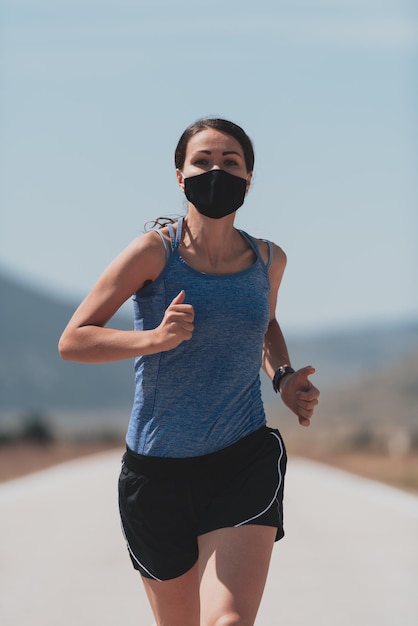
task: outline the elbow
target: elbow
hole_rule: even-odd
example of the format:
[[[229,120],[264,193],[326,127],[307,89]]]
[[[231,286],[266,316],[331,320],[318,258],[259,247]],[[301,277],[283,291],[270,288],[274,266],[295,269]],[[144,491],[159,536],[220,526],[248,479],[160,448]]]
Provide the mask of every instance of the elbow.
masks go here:
[[[62,360],[67,361],[71,361],[75,360],[74,355],[74,350],[71,346],[71,342],[67,338],[65,331],[60,338],[58,344],[58,353]]]

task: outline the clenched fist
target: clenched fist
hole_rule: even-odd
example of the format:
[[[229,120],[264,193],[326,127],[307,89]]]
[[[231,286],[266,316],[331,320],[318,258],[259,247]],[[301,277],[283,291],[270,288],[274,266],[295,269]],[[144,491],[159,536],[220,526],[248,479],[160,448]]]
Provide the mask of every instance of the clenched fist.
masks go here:
[[[280,385],[280,394],[283,401],[298,417],[299,423],[303,426],[309,426],[312,415],[315,407],[318,403],[318,398],[320,394],[319,390],[311,383],[308,377],[316,372],[312,366],[308,366],[298,370],[292,374],[287,374],[283,379]]]
[[[155,329],[162,351],[167,351],[175,348],[184,341],[190,340],[192,336],[194,328],[194,310],[192,305],[184,303],[186,293],[183,289],[172,301],[165,311],[163,319],[160,325]]]

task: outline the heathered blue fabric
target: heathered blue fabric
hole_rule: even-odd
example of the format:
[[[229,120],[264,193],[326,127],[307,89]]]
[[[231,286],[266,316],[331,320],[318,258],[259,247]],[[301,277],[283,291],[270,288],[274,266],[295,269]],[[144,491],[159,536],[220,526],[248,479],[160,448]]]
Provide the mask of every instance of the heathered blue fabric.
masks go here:
[[[136,453],[161,457],[187,457],[204,455],[228,446],[261,427],[266,423],[260,388],[260,374],[263,340],[269,321],[269,288],[268,268],[261,259],[255,241],[245,233],[241,233],[253,247],[257,258],[252,266],[238,273],[223,275],[215,275],[198,272],[187,264],[179,255],[178,248],[182,224],[179,220],[176,240],[171,228],[172,252],[163,271],[154,282],[139,290],[133,297],[136,330],[153,329],[159,325],[166,309],[176,295],[184,288],[186,295],[185,302],[193,305],[195,313],[195,328],[191,341],[185,341],[173,350],[137,358],[135,362],[135,397],[126,439],[128,447]]]

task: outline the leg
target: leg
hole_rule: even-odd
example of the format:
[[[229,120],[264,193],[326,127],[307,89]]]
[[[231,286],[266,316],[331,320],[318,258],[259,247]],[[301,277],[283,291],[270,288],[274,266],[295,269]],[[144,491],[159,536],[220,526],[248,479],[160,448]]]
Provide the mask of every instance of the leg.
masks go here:
[[[201,626],[253,626],[263,593],[276,534],[276,528],[256,525],[247,525],[235,528],[224,528],[199,536],[199,566],[200,572]]]
[[[156,621],[154,626],[199,626],[199,591],[198,566],[197,563],[194,567],[183,575],[167,581],[157,581],[148,578],[142,577],[145,589]]]

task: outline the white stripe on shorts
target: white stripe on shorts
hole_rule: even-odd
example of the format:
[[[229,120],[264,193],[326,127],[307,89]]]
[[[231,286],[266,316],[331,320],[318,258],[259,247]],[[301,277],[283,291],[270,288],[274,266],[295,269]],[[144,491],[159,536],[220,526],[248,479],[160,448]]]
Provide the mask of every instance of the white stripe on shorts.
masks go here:
[[[135,561],[141,568],[143,570],[153,579],[157,581],[162,582],[162,579],[160,579],[155,576],[138,560],[136,556],[133,552],[129,544],[129,542],[126,536],[125,530],[123,524],[122,520],[121,522],[121,526],[123,535],[125,539],[128,550],[132,557]]]
[[[280,455],[278,461],[278,485],[273,498],[266,508],[259,513],[250,518],[236,524],[234,527],[238,527],[246,524],[258,518],[268,511],[275,501],[280,488],[282,483],[283,478],[281,469],[280,464],[283,457],[284,451],[282,442],[279,436],[276,433],[272,432],[270,434],[274,436],[278,440],[280,448]]]

